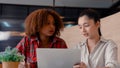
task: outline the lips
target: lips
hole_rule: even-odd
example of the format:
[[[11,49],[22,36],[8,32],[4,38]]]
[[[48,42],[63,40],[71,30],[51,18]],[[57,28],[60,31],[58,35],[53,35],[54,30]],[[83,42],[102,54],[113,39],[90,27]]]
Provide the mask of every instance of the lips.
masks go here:
[[[89,35],[86,33],[82,35],[87,36]]]
[[[54,33],[54,31],[52,30],[48,31],[51,33]]]

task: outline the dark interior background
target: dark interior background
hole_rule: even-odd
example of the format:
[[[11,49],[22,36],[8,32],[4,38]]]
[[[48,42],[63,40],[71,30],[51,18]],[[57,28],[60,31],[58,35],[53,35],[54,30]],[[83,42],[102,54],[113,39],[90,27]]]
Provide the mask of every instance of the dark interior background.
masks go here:
[[[24,32],[24,21],[27,15],[31,13],[33,11],[37,9],[44,8],[48,8],[53,9],[59,13],[60,15],[64,17],[63,20],[66,27],[69,25],[71,25],[72,26],[77,24],[77,17],[78,17],[80,12],[85,9],[87,8],[70,7],[58,7],[42,6],[27,5],[23,5],[7,4],[0,4],[0,31],[13,31]],[[10,36],[9,39],[5,40],[0,40],[0,51],[4,51],[2,50],[6,49],[4,48],[8,46],[15,47],[20,40],[21,40],[22,36]],[[113,8],[93,8],[95,9],[101,14],[101,18],[102,18],[115,13],[119,11],[120,11],[120,8],[116,8],[112,7]],[[71,23],[66,23],[68,22],[73,22]]]

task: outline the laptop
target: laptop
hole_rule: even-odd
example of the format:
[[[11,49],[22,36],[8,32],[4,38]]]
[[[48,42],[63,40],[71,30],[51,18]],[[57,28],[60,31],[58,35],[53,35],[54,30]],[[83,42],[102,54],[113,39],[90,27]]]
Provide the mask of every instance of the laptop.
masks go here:
[[[38,68],[73,68],[73,65],[79,62],[80,62],[80,50],[78,49],[51,49],[37,48],[37,52],[36,50],[37,54],[37,62]]]

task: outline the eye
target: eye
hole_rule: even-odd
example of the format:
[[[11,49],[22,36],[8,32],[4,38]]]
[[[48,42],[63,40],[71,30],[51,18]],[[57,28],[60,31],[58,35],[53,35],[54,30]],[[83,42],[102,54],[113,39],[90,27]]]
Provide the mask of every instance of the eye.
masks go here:
[[[89,27],[89,24],[84,24],[85,27]]]
[[[82,26],[80,25],[78,25],[79,29],[82,29]]]
[[[82,27],[79,27],[79,29],[82,29]]]

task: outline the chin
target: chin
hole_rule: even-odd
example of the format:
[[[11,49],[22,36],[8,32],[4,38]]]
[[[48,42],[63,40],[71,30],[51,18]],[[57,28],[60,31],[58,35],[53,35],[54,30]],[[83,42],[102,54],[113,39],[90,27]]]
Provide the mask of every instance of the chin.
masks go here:
[[[53,36],[53,34],[49,34],[46,36]]]
[[[89,39],[89,37],[84,37],[87,39]]]
[[[94,39],[91,37],[87,37],[87,39]]]
[[[83,36],[87,39],[90,39],[90,37],[88,36]]]

